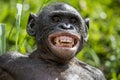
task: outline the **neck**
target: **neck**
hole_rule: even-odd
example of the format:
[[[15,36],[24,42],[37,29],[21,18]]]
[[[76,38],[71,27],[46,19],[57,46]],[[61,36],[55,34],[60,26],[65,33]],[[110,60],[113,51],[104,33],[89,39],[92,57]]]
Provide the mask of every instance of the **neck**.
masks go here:
[[[69,63],[71,61],[69,60],[61,59],[51,53],[46,53],[40,51],[40,50],[36,50],[32,52],[29,56],[29,58],[42,60],[46,62],[47,63],[56,64],[59,65],[57,64],[61,65],[59,64],[64,65],[65,65]]]

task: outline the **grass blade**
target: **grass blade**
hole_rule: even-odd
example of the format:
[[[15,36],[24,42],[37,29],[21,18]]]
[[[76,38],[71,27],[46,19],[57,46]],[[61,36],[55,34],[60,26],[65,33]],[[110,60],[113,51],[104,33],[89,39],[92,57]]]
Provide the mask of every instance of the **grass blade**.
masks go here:
[[[17,3],[19,4],[16,5],[17,9],[16,22],[16,43],[15,41],[16,47],[16,52],[18,49],[18,43],[19,39],[20,27],[20,23],[22,11],[22,4]]]
[[[5,31],[6,25],[4,24],[0,24],[0,55],[6,52],[6,44]]]

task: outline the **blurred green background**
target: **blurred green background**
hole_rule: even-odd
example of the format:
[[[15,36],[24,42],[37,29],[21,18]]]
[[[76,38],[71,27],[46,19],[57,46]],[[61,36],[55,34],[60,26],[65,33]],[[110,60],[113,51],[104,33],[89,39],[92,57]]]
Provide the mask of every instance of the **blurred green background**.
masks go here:
[[[35,42],[33,37],[30,37],[26,32],[26,26],[29,14],[30,14],[30,12],[36,13],[43,7],[48,4],[55,2],[63,2],[68,3],[74,7],[80,12],[84,19],[85,18],[90,17],[89,39],[87,43],[86,43],[84,48],[77,56],[79,59],[102,70],[107,80],[120,80],[120,0],[73,0],[0,0],[0,54],[11,51],[18,51],[24,54],[33,51],[36,47]],[[16,7],[19,2],[18,8]]]

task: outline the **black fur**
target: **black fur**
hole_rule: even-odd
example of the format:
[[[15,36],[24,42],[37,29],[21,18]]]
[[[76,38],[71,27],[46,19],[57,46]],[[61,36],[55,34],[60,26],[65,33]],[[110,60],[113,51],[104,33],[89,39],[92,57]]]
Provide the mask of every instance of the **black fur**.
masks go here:
[[[28,20],[27,30],[28,34],[34,37],[35,37],[37,45],[37,49],[30,54],[28,55],[23,55],[17,52],[8,53],[4,55],[0,56],[0,80],[105,80],[104,76],[101,71],[82,62],[78,60],[75,56],[78,52],[80,52],[83,47],[84,42],[87,41],[88,35],[89,20],[88,19],[84,20],[82,18],[78,11],[69,5],[64,3],[54,3],[56,4],[49,5],[42,10],[42,11],[37,14],[39,15],[30,14],[30,16]],[[50,40],[49,40],[53,34],[61,35],[66,36],[76,36],[76,45],[74,49],[65,49],[57,47],[54,48],[54,46],[50,44]]]

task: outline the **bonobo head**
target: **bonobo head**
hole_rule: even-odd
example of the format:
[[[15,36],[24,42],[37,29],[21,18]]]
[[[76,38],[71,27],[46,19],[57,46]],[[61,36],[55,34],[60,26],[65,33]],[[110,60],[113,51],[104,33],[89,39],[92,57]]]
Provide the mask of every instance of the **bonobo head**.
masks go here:
[[[44,59],[48,61],[50,61],[58,63],[66,63],[70,61],[83,47],[84,40],[85,41],[86,41],[88,37],[88,32],[89,20],[83,20],[83,19],[77,10],[70,6],[70,5],[63,3],[57,3],[50,5],[44,8],[38,15],[30,14],[28,22],[27,30],[28,34],[35,37],[37,44],[37,51],[39,55],[38,57]]]

